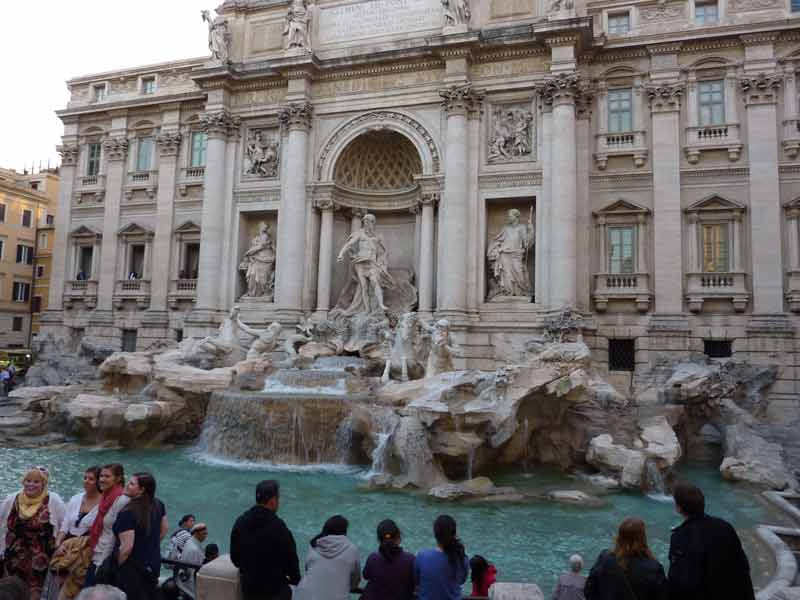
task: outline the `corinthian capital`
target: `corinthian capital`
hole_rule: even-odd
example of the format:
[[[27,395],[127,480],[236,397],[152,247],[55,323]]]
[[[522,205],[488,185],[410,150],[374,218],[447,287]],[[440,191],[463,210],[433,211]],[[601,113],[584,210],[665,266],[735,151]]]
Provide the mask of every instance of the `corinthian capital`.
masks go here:
[[[680,109],[680,104],[684,89],[684,84],[681,82],[668,84],[650,84],[645,86],[646,91],[650,102],[652,112],[665,112],[676,111]]]
[[[156,141],[159,145],[160,149],[160,154],[163,156],[176,156],[180,148],[180,144],[182,139],[182,134],[177,131],[173,131],[169,132],[164,132],[156,137]]]
[[[279,115],[279,119],[283,127],[288,130],[297,129],[308,130],[311,126],[313,114],[313,107],[309,102],[302,101],[300,102],[292,102],[282,107]]]
[[[65,144],[57,146],[57,150],[62,159],[62,166],[75,166],[77,163],[79,152],[79,146],[76,144]]]
[[[127,138],[123,136],[115,136],[107,138],[103,142],[103,148],[107,158],[110,161],[121,161],[126,159],[129,143]]]
[[[449,113],[458,113],[463,114],[475,112],[481,109],[485,92],[481,90],[475,90],[470,83],[463,85],[454,85],[439,91],[442,101],[441,103],[444,110]]]
[[[590,102],[593,92],[590,84],[577,73],[563,73],[546,78],[541,84],[537,86],[537,90],[542,97],[544,102],[549,105],[557,104],[570,103],[586,100]]]
[[[770,104],[776,102],[778,90],[784,81],[782,75],[761,73],[756,76],[752,77],[739,78],[739,82],[740,88],[743,94],[746,104]]]
[[[235,134],[239,129],[241,120],[238,116],[234,116],[225,110],[206,113],[201,116],[201,122],[203,130],[211,137],[227,137]]]

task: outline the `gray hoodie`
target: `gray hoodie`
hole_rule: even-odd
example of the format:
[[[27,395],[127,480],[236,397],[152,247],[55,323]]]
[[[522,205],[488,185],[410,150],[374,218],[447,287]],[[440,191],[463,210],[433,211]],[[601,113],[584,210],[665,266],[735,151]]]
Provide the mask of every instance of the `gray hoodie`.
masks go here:
[[[357,547],[345,536],[337,535],[332,535],[318,539],[316,547],[310,548],[305,563],[305,573],[300,583],[295,590],[292,600],[348,600],[350,596],[350,591],[358,585],[361,577],[359,556]]]

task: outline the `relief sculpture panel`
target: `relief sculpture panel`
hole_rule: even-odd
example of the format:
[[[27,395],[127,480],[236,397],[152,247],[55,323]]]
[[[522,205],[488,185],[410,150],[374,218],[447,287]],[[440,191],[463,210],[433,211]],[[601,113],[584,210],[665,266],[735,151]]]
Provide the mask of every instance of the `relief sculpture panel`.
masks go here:
[[[244,164],[245,175],[251,175],[266,178],[274,178],[278,176],[280,157],[280,139],[277,132],[270,134],[270,130],[264,129],[252,129],[248,133]]]
[[[533,114],[529,103],[513,105],[504,105],[493,107],[489,123],[488,150],[487,156],[490,163],[506,162],[533,159],[534,140],[533,135]]]

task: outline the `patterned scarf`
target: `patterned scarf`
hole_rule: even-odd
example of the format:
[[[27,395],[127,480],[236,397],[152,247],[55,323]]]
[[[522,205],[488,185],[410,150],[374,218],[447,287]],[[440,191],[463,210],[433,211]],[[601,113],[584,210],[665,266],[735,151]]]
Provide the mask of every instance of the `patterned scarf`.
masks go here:
[[[96,547],[103,530],[103,524],[104,518],[118,497],[123,494],[123,485],[117,484],[102,494],[100,502],[98,506],[98,512],[90,530],[90,543],[92,550]]]
[[[43,482],[42,492],[35,497],[30,497],[25,494],[24,490],[19,493],[16,500],[18,514],[22,520],[28,520],[35,516],[41,506],[49,494],[48,490],[49,472],[43,467],[32,467],[26,473],[23,478],[23,485],[25,480],[39,480]]]

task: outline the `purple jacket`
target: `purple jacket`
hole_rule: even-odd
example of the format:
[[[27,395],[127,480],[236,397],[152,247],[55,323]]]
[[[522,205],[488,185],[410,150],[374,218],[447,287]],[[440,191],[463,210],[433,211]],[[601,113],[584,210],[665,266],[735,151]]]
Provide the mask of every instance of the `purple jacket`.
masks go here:
[[[372,553],[368,558],[363,571],[363,577],[368,582],[361,600],[413,600],[415,586],[413,569],[415,559],[414,555],[400,550],[389,563],[379,552]]]

